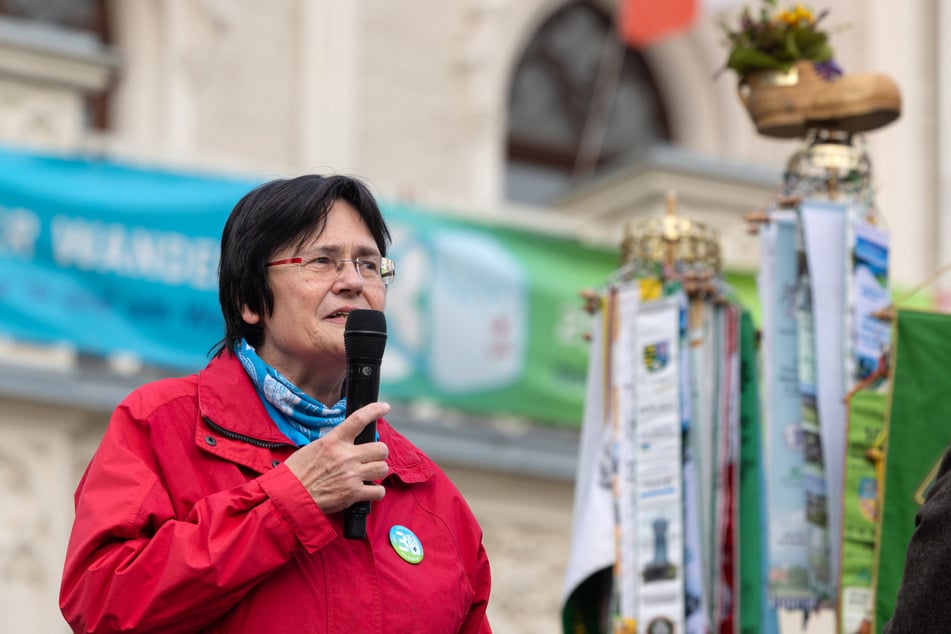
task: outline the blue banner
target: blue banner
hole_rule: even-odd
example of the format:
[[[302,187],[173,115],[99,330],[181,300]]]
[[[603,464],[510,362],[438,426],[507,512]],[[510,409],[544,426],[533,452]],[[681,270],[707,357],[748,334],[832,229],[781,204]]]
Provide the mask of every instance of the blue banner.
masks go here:
[[[223,337],[223,324],[216,294],[220,231],[235,202],[265,179],[244,179],[152,169],[87,158],[50,156],[0,149],[0,336],[42,344],[64,343],[92,355],[131,354],[147,364],[191,372],[205,365],[209,350]],[[474,412],[507,413],[574,427],[581,422],[588,347],[583,337],[591,319],[583,311],[578,291],[602,285],[617,265],[617,252],[560,239],[463,220],[411,205],[380,201],[394,238],[391,254],[398,264],[398,276],[386,299],[389,334],[380,396],[406,400],[425,399]]]
[[[207,350],[223,336],[223,323],[217,303],[217,272],[220,232],[230,209],[256,182],[141,169],[99,160],[72,159],[0,150],[0,331],[12,338],[45,344],[66,343],[85,353],[103,355],[129,353],[158,366],[191,369],[205,365]]]

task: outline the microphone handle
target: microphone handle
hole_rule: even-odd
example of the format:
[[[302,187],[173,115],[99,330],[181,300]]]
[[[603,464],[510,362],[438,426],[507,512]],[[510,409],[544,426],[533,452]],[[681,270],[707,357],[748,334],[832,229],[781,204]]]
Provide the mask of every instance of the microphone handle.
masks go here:
[[[347,401],[346,416],[350,416],[355,411],[368,404],[378,400],[380,359],[370,361],[357,359],[348,365]],[[366,522],[371,506],[369,501],[355,503],[344,511],[344,536],[348,539],[363,539],[366,535]],[[376,421],[369,422],[354,440],[354,444],[362,444],[375,441],[377,436]]]

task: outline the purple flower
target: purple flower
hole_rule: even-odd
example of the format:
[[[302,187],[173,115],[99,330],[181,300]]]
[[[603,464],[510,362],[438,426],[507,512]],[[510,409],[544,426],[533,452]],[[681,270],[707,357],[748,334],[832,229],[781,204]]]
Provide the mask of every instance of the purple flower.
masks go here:
[[[834,60],[829,60],[827,61],[814,63],[814,69],[819,76],[828,81],[831,81],[843,75],[843,72],[841,68]]]

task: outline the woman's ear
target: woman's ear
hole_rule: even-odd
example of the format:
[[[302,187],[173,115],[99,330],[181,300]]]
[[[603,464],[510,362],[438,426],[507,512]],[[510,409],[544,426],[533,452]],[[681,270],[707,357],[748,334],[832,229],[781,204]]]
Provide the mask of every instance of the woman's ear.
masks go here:
[[[249,324],[253,325],[257,325],[261,321],[261,317],[257,313],[253,311],[246,305],[242,305],[241,311],[241,315],[244,321]]]

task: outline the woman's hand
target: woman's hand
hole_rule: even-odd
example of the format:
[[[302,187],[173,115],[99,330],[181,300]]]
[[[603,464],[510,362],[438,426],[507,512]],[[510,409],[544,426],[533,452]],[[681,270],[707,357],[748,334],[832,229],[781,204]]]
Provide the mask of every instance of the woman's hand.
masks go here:
[[[385,496],[384,486],[372,483],[385,477],[389,471],[386,461],[388,449],[382,441],[356,445],[353,440],[370,423],[382,417],[391,410],[389,404],[377,402],[360,408],[323,437],[299,449],[286,460],[286,464],[305,487],[324,514],[331,514],[346,509],[356,502],[377,501]]]

